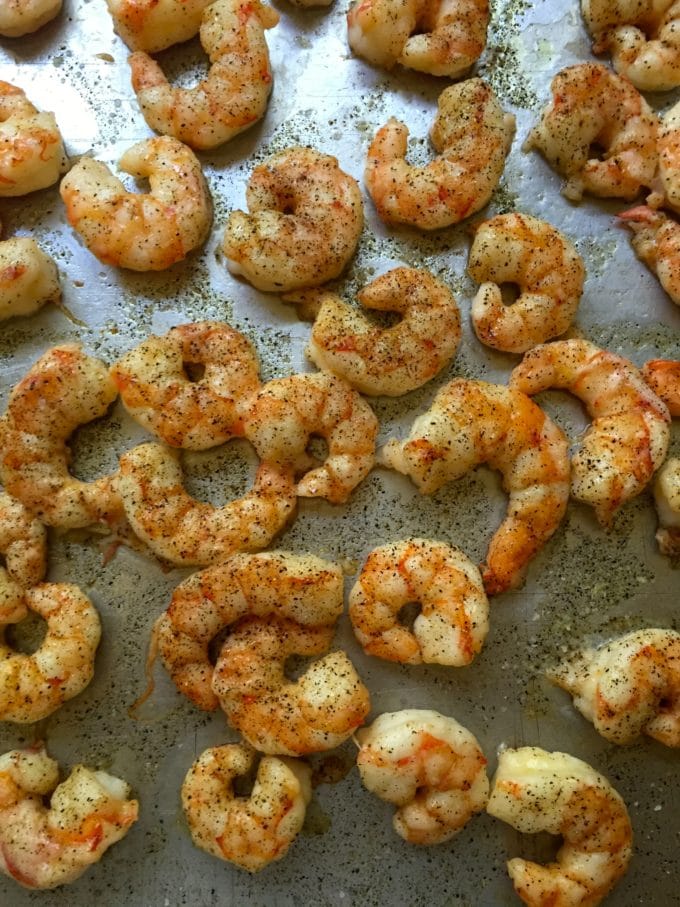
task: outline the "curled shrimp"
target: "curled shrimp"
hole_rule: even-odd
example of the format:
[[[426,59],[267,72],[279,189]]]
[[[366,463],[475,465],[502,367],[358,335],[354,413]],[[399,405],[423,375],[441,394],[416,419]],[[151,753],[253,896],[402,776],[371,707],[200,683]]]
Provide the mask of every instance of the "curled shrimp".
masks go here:
[[[657,139],[658,159],[658,180],[653,187],[654,191],[647,197],[647,204],[654,208],[665,205],[673,209],[676,213],[680,212],[680,102],[678,102],[663,115],[660,122]]]
[[[578,907],[596,907],[625,872],[632,854],[632,829],[625,803],[605,777],[581,760],[562,752],[547,752],[535,746],[501,751],[487,808],[488,812],[526,835],[544,832],[562,836],[563,842],[554,862],[545,866],[519,858],[508,860],[508,870],[517,894],[529,907],[543,907],[548,904]]]
[[[656,538],[661,552],[672,558],[680,558],[680,458],[674,457],[667,460],[657,474],[653,490],[660,525],[656,533]]]
[[[104,163],[84,156],[61,181],[60,190],[70,224],[80,235],[91,252],[104,263],[141,272],[163,270],[180,261],[206,240],[212,221],[212,204],[199,161],[190,149],[173,138],[163,136],[141,141],[127,150],[118,163],[120,170],[139,178],[149,178],[150,193],[130,193]]]
[[[670,417],[666,406],[647,385],[637,369],[627,359],[599,348],[586,340],[572,339],[542,345],[530,350],[511,374],[509,386],[530,395],[555,387],[569,391],[584,403],[592,422],[572,460],[571,494],[577,499],[592,506],[600,523],[609,526],[619,508],[643,490],[665,458],[670,438]]]
[[[131,50],[155,53],[165,49],[176,43],[181,43],[194,37],[199,31],[203,11],[210,5],[211,0],[106,0],[117,33]]]
[[[106,773],[77,765],[65,781],[59,783],[59,767],[41,744],[38,748],[10,751],[0,757],[0,871],[26,888],[49,889],[75,881],[93,864],[98,861],[109,847],[124,837],[138,817],[138,802],[130,798],[130,788],[127,783]],[[50,797],[49,808],[44,802]]]
[[[656,275],[663,288],[674,303],[680,306],[680,223],[663,213],[646,206],[639,206],[618,215],[633,232],[631,241],[636,254]]]
[[[128,520],[134,532],[159,557],[173,564],[203,566],[220,561],[239,551],[251,551],[266,547],[294,513],[296,500],[293,479],[286,471],[263,465],[258,470],[253,487],[245,496],[221,507],[201,502],[191,497],[184,487],[181,466],[173,451],[154,442],[137,446],[122,456],[116,484]]]
[[[525,214],[513,213],[497,216],[480,224],[476,230],[468,261],[468,272],[475,281],[482,284],[473,301],[471,312],[473,326],[479,340],[487,346],[507,352],[522,353],[533,346],[564,333],[572,323],[582,294],[585,272],[582,260],[571,243],[560,231],[543,221]],[[511,306],[503,302],[500,284],[516,283],[520,294]]]
[[[440,542],[413,538],[375,548],[369,555],[350,594],[349,615],[357,638],[366,653],[390,660],[410,664],[431,663],[459,666],[468,665],[481,649],[488,630],[488,602],[478,569],[461,550]],[[417,602],[422,610],[415,620],[412,631],[399,623],[398,617],[402,607]]]
[[[307,351],[308,357],[321,369],[342,378],[362,393],[373,395],[399,396],[419,387],[437,374],[453,357],[460,341],[461,334],[459,310],[454,297],[448,287],[425,270],[402,267],[393,269],[377,278],[358,293],[359,302],[365,309],[394,312],[403,316],[399,322],[389,328],[382,328],[368,320],[362,313],[335,295],[324,291],[307,290],[286,299],[308,305],[316,302],[318,307]]]
[[[253,170],[246,191],[246,200],[249,212],[235,211],[230,214],[222,247],[232,274],[242,275],[257,289],[268,292],[283,292],[323,284],[341,273],[355,252],[363,226],[363,204],[360,190],[356,180],[340,169],[337,159],[310,148],[294,146],[273,155]]]
[[[272,86],[272,75],[264,30],[275,26],[279,20],[278,13],[271,7],[256,0],[218,0],[204,9],[200,30],[201,45],[210,59],[208,77],[192,88],[171,87],[159,64],[144,52],[138,51],[130,56],[132,86],[147,124],[158,133],[174,137],[195,149],[205,150],[214,148],[228,141],[264,116]]]
[[[45,527],[17,500],[5,493],[0,492],[0,555],[4,561],[4,566],[0,567],[0,615],[10,620],[16,615],[19,621],[25,613],[23,598],[25,590],[43,581],[47,568],[47,541]]]
[[[408,709],[401,711],[381,714],[370,726],[357,730],[355,737],[360,746],[357,763],[362,782],[367,789],[382,799],[399,807],[393,818],[394,830],[407,842],[420,845],[430,845],[447,841],[459,832],[473,815],[484,810],[489,795],[489,782],[486,772],[486,760],[474,735],[452,718],[431,710]]]
[[[229,721],[253,747],[264,753],[296,756],[332,749],[344,742],[364,721],[370,709],[370,697],[347,655],[341,651],[334,651],[311,663],[297,681],[290,681],[284,674],[285,662],[293,655],[312,657],[328,651],[334,634],[333,625],[307,627],[293,621],[272,617],[268,619],[245,618],[234,628],[222,647],[214,669],[212,687]]]
[[[266,617],[271,615],[284,617],[303,626],[327,626],[335,623],[343,610],[343,575],[337,566],[310,555],[300,556],[278,551],[264,553],[235,555],[226,562],[193,574],[176,588],[168,608],[155,624],[154,633],[160,655],[177,688],[201,709],[214,710],[220,704],[211,686],[213,670],[209,655],[209,646],[220,632],[245,616]]]
[[[175,327],[161,337],[151,336],[129,352],[113,366],[111,373],[125,407],[136,420],[170,446],[196,450],[204,450],[243,435],[242,413],[250,398],[260,386],[258,360],[251,343],[241,334],[226,324],[217,322],[198,322]],[[198,380],[191,380],[188,371],[196,367],[203,370]]]
[[[44,252],[32,238],[11,238],[0,243],[0,321],[12,317],[32,314],[48,302],[57,302],[61,296],[57,267],[53,259]]]
[[[406,224],[425,230],[434,230],[455,224],[478,211],[487,203],[500,179],[515,130],[514,116],[504,113],[493,91],[478,77],[446,88],[439,97],[437,115],[430,131],[430,139],[438,156],[426,166],[413,166],[406,161],[408,130],[405,124],[393,118],[378,130],[369,147],[365,172],[365,183],[381,219],[388,224]]]
[[[372,63],[389,69],[397,63],[414,70],[438,76],[457,78],[465,74],[480,56],[486,44],[489,10],[486,0],[374,0],[356,0],[347,15],[349,45],[355,53]]]
[[[302,828],[308,803],[311,799],[311,770],[303,761],[269,755],[262,757],[257,768],[257,774],[250,797],[236,797],[233,790],[233,779],[250,773],[255,763],[257,754],[251,747],[231,744],[205,750],[192,765],[184,780],[181,793],[183,808],[194,844],[217,858],[228,861],[250,872],[256,872],[285,855]]]
[[[35,32],[56,17],[62,8],[62,0],[7,0],[0,8],[0,35],[8,37],[18,37]]]
[[[70,529],[118,521],[122,515],[122,506],[111,475],[87,483],[74,478],[69,471],[70,452],[67,441],[78,427],[104,415],[118,394],[105,363],[87,355],[76,344],[66,344],[49,349],[12,390],[3,420],[3,431],[0,443],[0,474],[6,490],[21,501],[47,525]]]
[[[641,369],[642,377],[655,393],[667,406],[671,417],[680,418],[680,360],[657,359],[648,361]]]
[[[491,540],[482,574],[487,595],[497,594],[521,585],[528,564],[558,527],[566,511],[569,489],[569,466],[566,440],[562,432],[535,403],[518,390],[485,382],[455,379],[439,390],[428,411],[415,419],[406,441],[390,440],[380,452],[383,464],[411,477],[423,494],[432,494],[449,481],[459,478],[483,462],[502,473],[504,488],[509,494],[508,514]]]
[[[633,199],[643,187],[650,185],[656,172],[658,156],[656,145],[658,118],[641,95],[629,81],[597,63],[581,63],[566,68],[557,73],[551,83],[552,101],[543,111],[540,122],[531,130],[523,146],[525,152],[537,148],[552,167],[566,179],[561,192],[572,201],[580,201],[584,193],[605,197]],[[592,157],[594,144],[603,148],[602,159]]]
[[[0,80],[0,197],[21,196],[51,186],[58,180],[66,165],[66,157],[61,135],[53,113],[39,111],[28,99],[22,89],[7,82]]]

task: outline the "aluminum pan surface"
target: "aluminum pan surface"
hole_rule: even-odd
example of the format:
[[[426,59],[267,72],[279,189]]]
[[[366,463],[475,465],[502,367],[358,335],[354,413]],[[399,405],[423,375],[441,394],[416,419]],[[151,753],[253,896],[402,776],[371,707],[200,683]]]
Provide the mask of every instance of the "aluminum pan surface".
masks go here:
[[[125,776],[141,800],[141,822],[77,883],[54,892],[30,893],[0,878],[0,902],[15,906],[117,904],[162,907],[224,903],[285,907],[306,903],[341,907],[387,903],[495,907],[516,902],[503,863],[509,856],[545,857],[543,843],[521,835],[487,816],[477,818],[453,841],[428,850],[409,847],[391,831],[391,808],[363,791],[356,772],[317,788],[304,834],[284,859],[253,878],[193,848],[181,814],[178,792],[184,773],[201,749],[236,738],[220,716],[203,715],[179,698],[159,667],[154,696],[134,722],[126,710],[144,688],[143,665],[150,626],[187,570],[166,572],[142,555],[123,548],[104,566],[100,541],[84,536],[52,539],[49,578],[78,582],[98,604],[105,628],[94,681],[82,695],[36,727],[0,726],[1,751],[43,738],[64,767],[79,761]],[[187,320],[224,318],[254,339],[267,378],[309,368],[302,353],[309,329],[290,308],[229,277],[217,254],[228,210],[243,206],[245,181],[254,164],[272,151],[300,141],[336,155],[345,169],[360,179],[369,137],[393,113],[409,123],[414,159],[428,158],[426,135],[444,82],[404,71],[386,75],[348,54],[343,5],[324,11],[299,12],[281,3],[282,24],[268,34],[276,82],[266,120],[216,153],[201,155],[215,202],[215,228],[203,251],[167,272],[153,276],[121,273],[100,264],[82,247],[66,223],[57,189],[1,204],[6,236],[32,232],[58,259],[66,306],[80,324],[51,307],[32,318],[3,322],[0,338],[0,399],[42,351],[56,343],[74,339],[109,362],[147,335]],[[494,769],[497,746],[531,744],[574,753],[607,774],[629,805],[636,841],[633,863],[608,904],[676,903],[680,813],[677,790],[678,754],[650,742],[620,749],[603,741],[541,674],[545,665],[584,640],[596,642],[640,626],[677,626],[678,577],[655,549],[652,499],[646,494],[625,508],[610,535],[600,531],[587,509],[571,504],[567,520],[531,567],[525,589],[493,600],[491,630],[483,652],[470,668],[402,667],[362,656],[344,617],[339,635],[372,692],[374,714],[404,707],[430,707],[453,715],[477,735]],[[544,217],[573,237],[589,272],[576,328],[587,337],[640,363],[655,355],[680,357],[680,313],[633,255],[627,234],[615,223],[616,204],[569,204],[559,193],[559,180],[536,154],[522,155],[520,145],[547,96],[550,78],[561,67],[590,57],[589,43],[574,2],[527,3],[497,0],[488,47],[478,69],[517,116],[517,138],[489,212],[517,209]],[[68,0],[61,17],[37,36],[0,43],[0,78],[20,84],[37,105],[55,111],[71,157],[88,152],[112,164],[132,142],[148,134],[129,85],[126,48],[114,35],[103,0]],[[342,508],[303,500],[297,519],[279,540],[280,546],[341,560],[348,565],[348,587],[369,549],[411,533],[449,540],[480,561],[506,503],[496,475],[481,469],[427,499],[406,480],[376,469]],[[469,308],[475,287],[465,273],[469,238],[464,225],[429,237],[381,226],[366,199],[367,225],[356,260],[337,288],[347,295],[396,262],[429,267],[453,286],[464,316],[464,341],[448,372],[402,400],[374,400],[384,439],[404,430],[450,376],[459,375],[504,381],[517,358],[485,350],[469,327]],[[221,501],[241,493],[254,467],[243,442],[184,458],[190,490],[206,499]],[[118,454],[146,436],[117,407],[107,420],[78,433],[75,468],[84,479],[115,468]],[[580,407],[560,394],[548,394],[544,402],[574,439],[586,424]],[[161,55],[172,73],[189,82],[201,58],[196,41]],[[352,743],[340,749],[340,762],[350,768]],[[654,106],[666,107],[674,98],[659,95]]]

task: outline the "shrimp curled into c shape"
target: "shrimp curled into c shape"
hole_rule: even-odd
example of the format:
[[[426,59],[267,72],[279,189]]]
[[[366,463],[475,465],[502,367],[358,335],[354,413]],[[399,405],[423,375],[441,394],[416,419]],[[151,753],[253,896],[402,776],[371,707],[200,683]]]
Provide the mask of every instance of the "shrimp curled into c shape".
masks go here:
[[[603,776],[583,761],[562,752],[548,752],[536,747],[523,747],[515,750],[509,749],[501,751],[487,810],[490,814],[506,822],[521,833],[530,834],[545,832],[562,836],[564,842],[557,854],[555,862],[545,866],[519,858],[508,860],[508,870],[517,893],[526,904],[535,907],[552,904],[562,907],[596,907],[625,872],[632,854],[632,828],[624,801]]]
[[[114,23],[115,29],[129,48],[135,51],[158,52],[178,43],[191,39],[198,33],[204,9],[210,5],[211,0],[107,0],[107,5]]]
[[[0,556],[4,561],[4,566],[0,567],[0,613],[6,622],[12,621],[15,615],[19,621],[25,614],[25,606],[23,600],[25,590],[41,582],[46,574],[47,566],[47,537],[45,527],[30,512],[25,506],[8,494],[0,492]]]
[[[636,254],[656,275],[663,288],[674,303],[680,306],[680,224],[673,218],[648,206],[639,206],[617,215],[633,232],[631,243]]]
[[[212,221],[212,204],[199,161],[188,147],[173,138],[162,136],[141,141],[128,149],[118,163],[120,170],[140,178],[149,178],[150,193],[130,193],[104,163],[84,156],[61,181],[60,190],[70,224],[81,236],[89,250],[103,263],[142,272],[163,270],[182,260],[206,240]]]
[[[62,8],[62,0],[5,0],[0,7],[0,35],[10,37],[18,37],[35,32],[56,17]]]
[[[12,317],[32,314],[48,302],[57,302],[61,295],[56,264],[31,238],[19,237],[0,242],[0,321]]]
[[[660,359],[647,361],[641,369],[641,375],[654,392],[667,406],[671,417],[680,419],[680,360]]]

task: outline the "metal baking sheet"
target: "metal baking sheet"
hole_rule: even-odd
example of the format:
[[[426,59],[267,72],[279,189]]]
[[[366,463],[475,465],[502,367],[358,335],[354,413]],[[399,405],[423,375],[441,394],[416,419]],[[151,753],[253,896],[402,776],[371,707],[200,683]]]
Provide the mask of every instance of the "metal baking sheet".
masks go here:
[[[200,713],[178,695],[159,666],[153,696],[133,721],[127,710],[145,687],[144,664],[150,627],[187,571],[166,571],[146,556],[122,547],[106,562],[101,538],[82,533],[51,537],[49,579],[78,582],[97,604],[105,627],[93,682],[83,694],[37,726],[0,725],[1,751],[43,739],[64,768],[80,761],[127,778],[141,802],[141,818],[131,832],[75,884],[52,892],[32,893],[0,878],[0,903],[11,905],[129,905],[133,907],[202,907],[214,904],[341,907],[377,904],[501,907],[516,902],[503,862],[510,856],[546,857],[545,841],[522,836],[488,816],[477,817],[451,842],[427,849],[408,846],[391,829],[392,808],[363,791],[353,766],[354,746],[348,741],[333,763],[335,782],[317,786],[304,832],[285,859],[252,877],[193,848],[181,812],[178,790],[190,763],[205,747],[236,739],[222,716]],[[276,80],[265,120],[217,152],[200,155],[215,202],[214,230],[202,251],[166,272],[150,276],[119,272],[94,260],[66,224],[57,188],[1,204],[4,236],[32,234],[57,258],[69,317],[53,306],[32,317],[3,322],[0,332],[0,402],[37,356],[54,343],[79,340],[87,351],[110,362],[149,334],[195,319],[224,319],[248,335],[259,349],[264,379],[310,369],[303,352],[309,329],[290,307],[230,277],[218,250],[228,211],[243,206],[245,182],[256,161],[295,142],[337,155],[343,167],[360,180],[367,145],[376,128],[393,114],[409,123],[414,161],[428,159],[427,133],[444,81],[400,70],[388,75],[351,56],[346,42],[346,0],[327,10],[301,11],[280,2],[281,24],[267,34]],[[635,859],[607,903],[628,907],[651,902],[678,904],[677,857],[679,843],[678,754],[649,741],[621,749],[605,742],[574,710],[567,695],[547,684],[542,670],[571,647],[643,626],[678,626],[678,575],[655,548],[655,515],[649,493],[625,507],[608,535],[597,526],[590,511],[572,502],[563,525],[532,565],[524,589],[492,600],[491,631],[481,654],[469,668],[403,667],[363,656],[344,617],[336,643],[347,649],[372,693],[373,714],[405,707],[430,707],[454,716],[477,735],[494,770],[497,746],[529,744],[571,752],[606,773],[628,804],[635,831]],[[621,205],[588,201],[574,207],[559,194],[559,179],[536,154],[523,155],[520,145],[548,95],[549,78],[563,66],[592,57],[575,0],[495,0],[487,48],[477,68],[517,117],[517,134],[502,181],[487,212],[518,210],[544,217],[572,237],[587,266],[587,281],[574,332],[641,363],[653,356],[680,357],[680,313],[633,254],[627,233],[614,219]],[[71,158],[87,152],[112,164],[132,142],[149,134],[130,88],[125,45],[115,36],[103,0],[67,0],[61,16],[35,36],[0,42],[0,78],[19,84],[39,107],[54,110]],[[376,468],[343,507],[301,500],[297,519],[278,539],[279,546],[344,562],[348,589],[369,549],[413,533],[451,541],[479,562],[506,504],[497,475],[482,468],[426,499],[404,478]],[[335,287],[349,297],[373,276],[398,263],[428,267],[453,287],[463,314],[464,338],[451,367],[424,388],[398,400],[373,400],[383,439],[402,433],[439,388],[454,374],[504,382],[517,359],[482,348],[468,325],[474,287],[465,270],[470,239],[466,224],[428,236],[381,225],[366,197],[367,223],[356,260]],[[205,500],[224,501],[244,491],[255,465],[246,443],[236,442],[214,451],[183,456],[189,490]],[[86,479],[116,468],[119,454],[146,436],[117,405],[107,419],[79,431],[73,469]],[[197,40],[160,55],[171,75],[187,85],[204,66]],[[587,423],[579,403],[553,392],[541,400],[575,440]],[[660,110],[676,99],[669,94],[650,98]],[[674,427],[674,451],[680,453],[680,433]]]

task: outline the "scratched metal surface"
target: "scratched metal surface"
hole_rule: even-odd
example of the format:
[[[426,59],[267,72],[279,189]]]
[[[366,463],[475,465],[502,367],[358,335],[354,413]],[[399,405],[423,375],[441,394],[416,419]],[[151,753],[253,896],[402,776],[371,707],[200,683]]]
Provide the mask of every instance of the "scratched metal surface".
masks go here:
[[[387,903],[495,907],[516,902],[503,863],[510,855],[545,856],[545,843],[523,837],[487,816],[478,817],[453,841],[428,850],[409,847],[391,831],[391,808],[362,790],[356,771],[316,790],[305,831],[283,861],[252,877],[193,848],[181,814],[178,793],[183,775],[202,748],[235,739],[221,716],[200,714],[176,694],[160,667],[154,695],[134,721],[126,710],[144,688],[143,666],[150,627],[185,571],[164,572],[156,562],[124,548],[104,564],[101,540],[83,534],[51,539],[49,579],[79,582],[99,607],[105,629],[94,681],[82,695],[36,727],[0,726],[1,751],[42,738],[64,767],[79,761],[125,776],[141,801],[141,821],[76,884],[49,893],[30,893],[0,878],[0,903],[13,905],[122,904],[147,907],[314,904],[341,907]],[[215,203],[214,231],[202,252],[161,275],[134,275],[101,265],[82,247],[67,224],[56,188],[2,204],[3,235],[34,234],[57,259],[69,318],[53,307],[0,328],[0,400],[44,349],[74,339],[108,362],[149,334],[195,318],[223,318],[250,336],[259,350],[265,378],[306,369],[303,350],[309,327],[276,298],[263,296],[227,274],[218,252],[227,212],[243,205],[245,181],[254,164],[273,150],[301,141],[337,155],[344,168],[359,179],[371,133],[393,113],[409,122],[415,159],[427,158],[426,132],[444,82],[404,71],[387,75],[350,56],[346,43],[343,2],[331,10],[301,12],[281,3],[281,24],[268,35],[276,81],[266,120],[219,151],[201,155]],[[431,707],[456,717],[477,735],[494,770],[498,745],[536,744],[582,757],[609,776],[629,806],[635,830],[635,858],[608,903],[627,907],[651,901],[676,905],[680,812],[677,791],[678,755],[650,742],[619,749],[603,741],[542,676],[544,667],[569,648],[643,626],[678,626],[678,575],[656,551],[652,500],[647,493],[624,509],[610,534],[603,533],[585,508],[572,504],[564,524],[531,567],[525,588],[492,601],[491,631],[481,656],[467,669],[406,668],[362,656],[344,617],[338,635],[372,692],[373,714],[403,707]],[[680,313],[634,257],[625,231],[613,220],[618,204],[570,204],[559,195],[559,180],[536,155],[521,154],[521,142],[547,96],[550,76],[565,65],[590,58],[589,44],[574,1],[495,0],[489,45],[478,68],[517,116],[517,138],[489,212],[517,209],[545,217],[574,238],[589,273],[576,331],[641,363],[653,355],[680,357]],[[72,158],[88,151],[112,164],[133,141],[148,134],[129,85],[125,46],[114,34],[103,0],[67,0],[63,14],[37,36],[0,43],[0,78],[19,84],[40,107],[54,110]],[[407,480],[376,469],[342,508],[304,500],[279,545],[347,562],[349,585],[370,548],[411,533],[449,540],[480,561],[505,505],[497,476],[482,469],[426,500]],[[374,400],[383,439],[404,430],[451,375],[504,381],[517,359],[483,349],[468,326],[474,286],[465,273],[469,237],[464,225],[429,237],[380,225],[367,198],[367,224],[357,258],[337,288],[349,295],[373,275],[398,262],[429,267],[453,286],[463,313],[464,340],[451,367],[428,386],[399,400]],[[240,494],[253,471],[252,457],[242,441],[216,451],[185,456],[187,482],[194,495],[218,502]],[[107,419],[78,433],[74,469],[85,479],[115,468],[119,454],[145,436],[117,406]],[[196,41],[161,55],[174,76],[189,83],[203,63]],[[580,406],[557,393],[543,400],[574,439],[586,424]],[[350,742],[339,753],[350,770],[353,748]],[[673,98],[651,98],[662,109]]]

